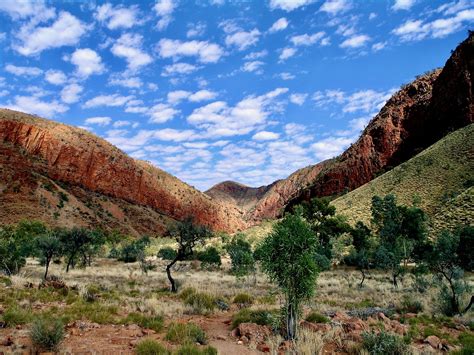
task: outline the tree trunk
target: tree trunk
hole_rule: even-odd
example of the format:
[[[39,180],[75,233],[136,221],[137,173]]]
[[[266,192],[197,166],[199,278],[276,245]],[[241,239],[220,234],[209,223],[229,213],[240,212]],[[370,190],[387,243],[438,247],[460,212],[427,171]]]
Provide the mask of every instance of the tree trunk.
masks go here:
[[[471,307],[474,303],[474,296],[471,296],[470,302],[469,303],[465,309],[464,309],[463,313],[467,313]]]
[[[171,269],[174,264],[179,260],[177,256],[168,266],[167,264],[166,270],[167,276],[170,282],[171,286],[171,292],[176,293],[177,291],[177,289],[175,281],[172,277],[171,274]]]
[[[362,288],[363,284],[365,280],[365,276],[366,277],[364,269],[360,269],[360,271],[362,275],[362,279],[359,285],[359,288]]]
[[[45,266],[46,266],[45,270],[44,279],[46,282],[47,278],[48,272],[51,259],[52,258],[46,258]]]
[[[287,306],[287,340],[295,340],[296,338],[297,326],[297,313],[296,306],[289,302]]]

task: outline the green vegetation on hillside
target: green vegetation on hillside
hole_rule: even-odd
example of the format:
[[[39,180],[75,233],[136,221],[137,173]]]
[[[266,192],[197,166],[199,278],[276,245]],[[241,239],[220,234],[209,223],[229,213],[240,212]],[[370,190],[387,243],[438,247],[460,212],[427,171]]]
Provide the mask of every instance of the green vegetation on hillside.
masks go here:
[[[383,196],[389,194],[395,194],[399,202],[406,205],[410,205],[414,202],[425,211],[431,219],[431,227],[436,230],[453,227],[457,224],[465,224],[474,220],[474,191],[472,187],[474,183],[474,123],[448,135],[430,147],[411,159],[368,183],[349,193],[336,199],[332,203],[340,214],[347,217],[348,221],[352,224],[359,220],[365,223],[369,223],[371,213],[370,209],[372,197],[376,195]]]

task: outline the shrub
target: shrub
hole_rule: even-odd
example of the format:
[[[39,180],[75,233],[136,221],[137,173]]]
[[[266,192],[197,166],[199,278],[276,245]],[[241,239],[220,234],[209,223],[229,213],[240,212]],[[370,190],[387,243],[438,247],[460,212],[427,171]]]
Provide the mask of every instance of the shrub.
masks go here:
[[[202,268],[219,268],[222,264],[220,255],[218,251],[215,247],[210,247],[205,250],[199,253],[198,252],[197,258],[202,264],[201,263]]]
[[[405,355],[410,353],[407,347],[402,338],[396,335],[385,332],[381,331],[383,332],[378,333],[370,332],[365,332],[362,334],[363,342],[363,348],[367,350],[371,355]]]
[[[190,343],[198,343],[203,345],[207,344],[207,337],[204,331],[198,326],[192,323],[178,323],[174,322],[169,325],[167,333],[165,339],[169,341],[181,344]]]
[[[197,314],[204,314],[212,312],[216,306],[214,297],[206,293],[199,292],[195,292],[190,294],[184,299],[184,303],[192,308],[193,312]]]
[[[183,300],[184,300],[190,296],[190,295],[195,293],[197,292],[195,288],[191,287],[186,287],[188,288],[183,289],[179,295],[179,297]]]
[[[218,353],[216,349],[210,346],[208,346],[204,348],[199,348],[198,346],[191,344],[186,344],[182,346],[175,352],[175,355],[217,355]]]
[[[137,345],[135,349],[136,354],[139,355],[171,355],[171,352],[165,348],[165,347],[155,340],[151,339],[147,339],[140,341]]]
[[[136,324],[142,327],[147,329],[151,329],[157,332],[161,331],[163,327],[164,321],[163,316],[159,315],[152,316],[148,316],[140,313],[130,313],[121,323],[128,324]]]
[[[32,317],[31,311],[29,309],[25,309],[17,306],[18,305],[13,305],[5,310],[2,316],[3,321],[7,327],[16,327],[14,326],[25,324],[30,322]]]
[[[58,319],[42,318],[38,318],[33,321],[31,326],[30,335],[32,342],[34,346],[42,350],[49,350],[56,351],[58,347],[63,340],[65,335],[64,326],[62,322]]]
[[[278,328],[280,319],[280,315],[278,311],[260,310],[251,310],[246,308],[241,310],[232,317],[232,329],[236,328],[242,323],[255,323],[261,325],[267,325],[273,328]]]
[[[474,354],[474,336],[472,333],[464,332],[459,335],[458,340],[462,347],[457,354],[463,355]]]
[[[172,248],[170,247],[166,247],[159,250],[157,256],[162,259],[165,260],[172,260],[177,256],[177,252]]]
[[[247,307],[253,304],[254,302],[254,297],[246,293],[240,293],[235,296],[233,300],[233,303],[238,305],[239,307],[244,308],[242,307]]]
[[[231,269],[232,273],[238,277],[242,277],[247,275],[255,270],[255,259],[251,249],[251,244],[244,240],[245,236],[243,234],[239,234],[234,237],[232,241],[224,247],[228,253],[231,259]]]
[[[319,313],[313,311],[306,317],[306,321],[313,323],[328,323],[330,320],[326,316],[322,315]]]
[[[123,246],[120,251],[120,257],[117,259],[126,263],[130,263],[135,262],[141,259],[145,253],[145,249],[149,246],[151,240],[147,237],[143,237],[131,242]]]
[[[423,311],[423,305],[420,301],[413,298],[407,295],[405,295],[401,303],[400,311],[407,313],[419,313]]]

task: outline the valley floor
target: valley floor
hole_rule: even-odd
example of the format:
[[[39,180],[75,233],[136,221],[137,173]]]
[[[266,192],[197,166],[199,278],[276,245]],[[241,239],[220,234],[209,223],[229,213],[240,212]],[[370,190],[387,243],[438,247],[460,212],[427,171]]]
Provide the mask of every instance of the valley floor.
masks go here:
[[[229,309],[208,311],[186,305],[181,296],[169,293],[165,270],[166,262],[158,259],[153,261],[157,268],[146,275],[141,272],[138,263],[126,264],[109,259],[97,259],[91,267],[64,272],[64,265],[52,265],[51,274],[59,277],[67,287],[51,284],[46,288],[38,288],[44,269],[34,260],[30,260],[19,276],[0,279],[0,320],[0,354],[34,354],[29,335],[29,324],[34,315],[42,314],[63,319],[68,324],[66,337],[60,348],[60,354],[132,354],[138,342],[148,338],[155,339],[170,349],[177,349],[179,341],[169,341],[166,336],[172,322],[195,323],[206,332],[209,344],[217,349],[220,354],[258,354],[263,351],[278,354],[285,354],[285,344],[278,335],[272,334],[265,340],[262,335],[266,330],[256,325],[244,335],[232,330],[231,322],[242,306],[231,301],[240,293],[249,294],[253,300],[250,309],[271,311],[280,309],[281,301],[276,289],[260,272],[246,279],[237,279],[228,273],[228,260],[224,260],[223,269],[211,271],[201,270],[197,262],[184,262],[173,272],[182,290],[192,287],[198,292],[207,294],[229,305]],[[433,317],[437,295],[435,288],[417,289],[413,275],[405,275],[398,289],[391,286],[389,274],[371,272],[362,288],[358,287],[360,273],[343,268],[319,274],[316,297],[305,305],[305,315],[312,312],[328,316],[318,321],[304,322],[297,354],[334,353],[341,354],[360,353],[361,332],[384,329],[402,336],[409,342],[413,353],[438,353],[456,350],[462,343],[460,339],[467,336],[472,339],[473,312],[460,318]],[[157,315],[164,316],[164,324],[158,326],[146,321]],[[409,309],[416,302],[418,309]]]

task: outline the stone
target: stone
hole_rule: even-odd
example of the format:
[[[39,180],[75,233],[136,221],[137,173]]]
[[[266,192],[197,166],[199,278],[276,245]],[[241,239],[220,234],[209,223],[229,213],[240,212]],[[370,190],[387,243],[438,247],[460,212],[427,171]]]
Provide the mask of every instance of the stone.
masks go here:
[[[332,327],[328,324],[324,323],[314,323],[306,321],[302,321],[301,323],[300,321],[300,326],[302,329],[306,329],[310,330],[314,332],[326,332],[330,330],[331,328]]]
[[[267,344],[263,343],[257,345],[257,350],[264,353],[268,353],[270,352],[270,348]]]
[[[442,345],[441,341],[438,337],[434,335],[431,335],[424,339],[424,342],[429,344],[432,348],[437,349],[441,349]]]

